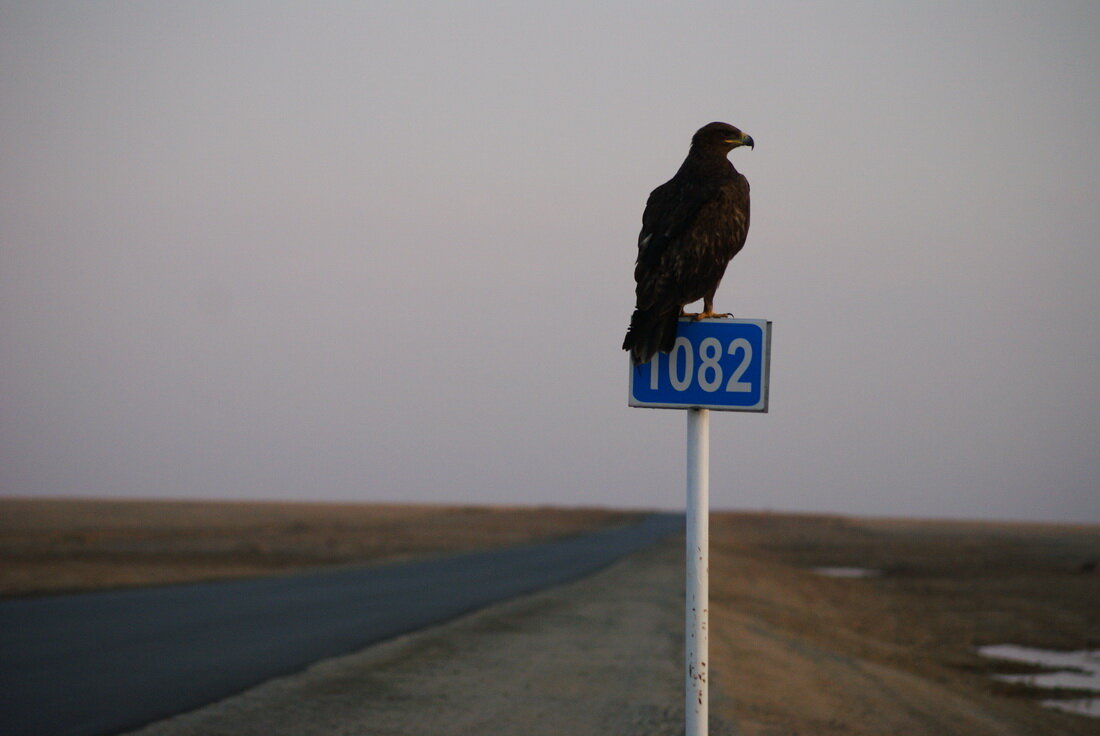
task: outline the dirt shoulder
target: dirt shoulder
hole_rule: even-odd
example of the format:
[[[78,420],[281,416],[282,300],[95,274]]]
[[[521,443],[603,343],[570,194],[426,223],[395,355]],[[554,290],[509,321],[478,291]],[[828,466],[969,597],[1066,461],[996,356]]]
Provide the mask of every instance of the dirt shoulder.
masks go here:
[[[670,542],[634,556],[584,580],[504,603],[440,626],[316,665],[298,676],[276,680],[212,706],[146,727],[134,736],[419,736],[423,734],[525,736],[671,734],[682,728],[681,684],[682,556],[679,542]],[[716,720],[712,735],[736,734],[729,724]]]

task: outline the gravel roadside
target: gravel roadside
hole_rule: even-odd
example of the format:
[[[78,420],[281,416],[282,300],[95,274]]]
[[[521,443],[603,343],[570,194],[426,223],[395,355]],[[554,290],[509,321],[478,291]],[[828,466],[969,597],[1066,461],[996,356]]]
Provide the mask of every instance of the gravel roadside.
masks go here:
[[[674,539],[625,559],[589,578],[500,604],[440,626],[317,664],[295,676],[274,680],[208,707],[153,724],[133,733],[137,736],[393,736],[513,734],[525,736],[572,734],[641,735],[682,733],[683,544]],[[712,716],[712,736],[736,734],[734,727]]]

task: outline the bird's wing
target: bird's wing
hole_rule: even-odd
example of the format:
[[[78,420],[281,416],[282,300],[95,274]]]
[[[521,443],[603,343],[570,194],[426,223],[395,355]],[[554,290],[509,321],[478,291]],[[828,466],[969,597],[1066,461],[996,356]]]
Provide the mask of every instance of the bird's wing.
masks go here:
[[[642,228],[639,234],[639,262],[645,261],[650,262],[657,260],[670,241],[674,240],[685,231],[703,203],[696,197],[692,197],[690,189],[679,182],[672,180],[653,190],[648,199],[642,218]]]
[[[703,208],[722,193],[718,182],[700,182],[675,178],[652,191],[642,217],[642,226],[638,242],[638,256],[635,270],[636,290],[640,306],[651,304],[664,290],[669,274],[664,272],[667,268],[666,253],[675,252],[689,232]]]

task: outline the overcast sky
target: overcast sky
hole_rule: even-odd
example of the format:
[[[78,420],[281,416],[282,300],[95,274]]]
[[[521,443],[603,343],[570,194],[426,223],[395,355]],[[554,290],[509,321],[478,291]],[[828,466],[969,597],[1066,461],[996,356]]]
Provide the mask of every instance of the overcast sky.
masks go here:
[[[632,268],[647,193],[675,173],[698,126],[720,119],[751,133],[757,146],[730,154],[752,185],[752,230],[717,294],[718,309],[774,321],[770,414],[719,413],[711,417],[713,507],[1100,522],[1100,2],[791,3],[99,2],[0,1],[0,490],[1,494],[551,504],[676,508],[684,504],[684,412],[627,408],[628,357],[619,349],[633,304]]]

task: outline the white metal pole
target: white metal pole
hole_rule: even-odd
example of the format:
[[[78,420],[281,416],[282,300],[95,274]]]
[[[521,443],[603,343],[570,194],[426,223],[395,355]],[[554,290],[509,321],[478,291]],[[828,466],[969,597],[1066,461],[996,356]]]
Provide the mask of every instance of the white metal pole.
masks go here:
[[[686,511],[686,623],[685,650],[685,736],[705,736],[708,732],[708,657],[709,561],[709,409],[692,408],[687,411],[687,488]]]

